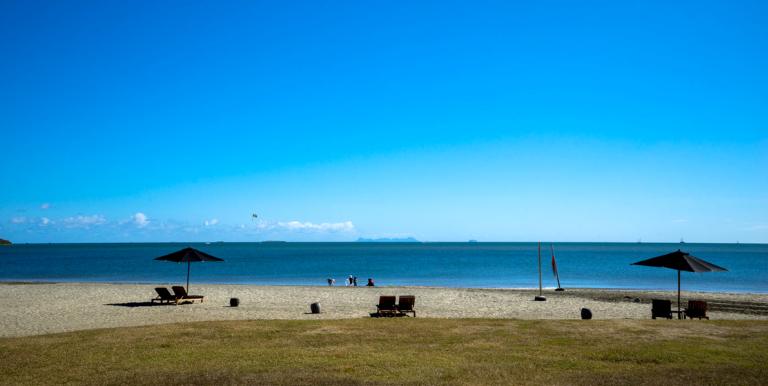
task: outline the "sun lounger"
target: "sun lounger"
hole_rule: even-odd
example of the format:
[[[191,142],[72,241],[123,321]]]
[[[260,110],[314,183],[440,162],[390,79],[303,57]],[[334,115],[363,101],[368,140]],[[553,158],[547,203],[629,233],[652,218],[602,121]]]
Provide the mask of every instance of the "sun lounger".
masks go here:
[[[690,300],[687,307],[684,312],[685,317],[692,319],[697,317],[699,320],[703,318],[710,320],[706,313],[708,307],[707,302],[703,301],[698,301]]]
[[[656,319],[658,317],[666,318],[668,319],[672,319],[671,301],[669,300],[652,299],[652,319]]]
[[[184,301],[188,301],[193,302],[198,300],[202,303],[205,296],[199,295],[188,295],[184,287],[180,286],[173,286],[172,289],[177,298],[177,302],[179,303]]]
[[[411,295],[403,295],[399,297],[399,302],[397,305],[397,310],[399,314],[407,316],[407,313],[412,313],[414,318],[416,317],[416,313],[414,309],[415,301],[415,296]]]
[[[164,302],[168,303],[173,302],[177,304],[177,300],[176,296],[172,295],[168,289],[164,287],[158,287],[154,289],[158,295],[156,298],[151,299],[151,303],[158,302],[162,304]]]
[[[397,313],[396,296],[380,296],[379,304],[377,304],[377,314],[380,316],[395,316]]]

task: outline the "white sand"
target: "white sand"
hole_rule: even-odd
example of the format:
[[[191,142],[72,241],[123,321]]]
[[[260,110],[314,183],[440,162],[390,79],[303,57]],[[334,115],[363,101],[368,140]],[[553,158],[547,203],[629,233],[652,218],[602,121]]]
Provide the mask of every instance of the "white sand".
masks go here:
[[[219,285],[193,285],[190,292],[207,296],[204,303],[180,305],[149,306],[149,299],[155,296],[154,285],[74,283],[60,284],[0,284],[0,337],[26,336],[89,329],[198,321],[260,319],[330,319],[363,318],[374,312],[379,295],[416,295],[417,317],[441,318],[579,319],[581,307],[591,308],[595,319],[648,319],[650,315],[650,304],[623,300],[618,291],[578,290],[558,294],[548,290],[546,302],[533,302],[533,291],[525,290],[400,287],[355,288],[337,287]],[[715,298],[768,303],[768,295],[732,294],[686,294],[685,300],[689,295],[699,299]],[[767,314],[757,315],[709,311],[711,319],[768,319]],[[322,314],[309,314],[309,305],[314,302],[320,302]],[[669,292],[654,292],[653,295],[674,299],[676,294]],[[240,298],[240,306],[236,308],[229,307],[230,297]]]

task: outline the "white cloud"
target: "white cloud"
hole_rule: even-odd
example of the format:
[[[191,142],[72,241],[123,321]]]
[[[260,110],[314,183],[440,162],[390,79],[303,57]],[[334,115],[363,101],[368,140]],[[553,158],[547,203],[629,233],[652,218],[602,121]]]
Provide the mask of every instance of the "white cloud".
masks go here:
[[[182,230],[183,232],[196,234],[200,233],[200,229],[197,227],[184,227]]]
[[[149,224],[149,220],[145,214],[140,212],[136,212],[132,217],[132,220],[135,225],[140,228],[142,228]]]
[[[316,224],[311,222],[289,221],[287,222],[279,222],[276,224],[278,228],[282,228],[288,230],[331,232],[350,232],[355,230],[354,224],[350,221],[334,223],[322,223]]]
[[[41,204],[40,207],[41,209],[45,210],[50,208],[51,204],[46,202],[46,203]]]
[[[123,241],[190,240],[214,240],[225,239],[250,241],[262,239],[300,241],[317,240],[347,240],[358,231],[352,221],[330,222],[317,222],[297,220],[287,221],[267,221],[261,220],[244,223],[238,222],[230,224],[218,218],[204,218],[194,223],[187,221],[149,217],[145,212],[134,212],[134,214],[116,220],[108,218],[105,214],[79,214],[66,217],[46,216],[10,216],[4,221],[0,221],[10,229],[27,234],[32,234],[43,239],[77,241]]]
[[[103,215],[95,215],[85,216],[81,215],[70,217],[64,218],[62,221],[67,228],[88,228],[92,226],[102,225],[108,222]]]

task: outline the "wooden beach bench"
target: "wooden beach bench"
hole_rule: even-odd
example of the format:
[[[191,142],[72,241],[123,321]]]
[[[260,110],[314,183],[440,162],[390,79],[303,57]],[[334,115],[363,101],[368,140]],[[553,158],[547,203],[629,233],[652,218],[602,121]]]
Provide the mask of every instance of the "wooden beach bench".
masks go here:
[[[194,301],[198,300],[202,303],[205,296],[199,295],[188,295],[184,287],[180,286],[173,286],[172,289],[177,299],[177,303],[185,301],[189,301],[194,303]]]
[[[176,296],[172,295],[168,289],[164,287],[158,287],[154,289],[158,295],[156,298],[151,299],[151,303],[159,302],[161,304],[164,302],[168,303],[173,302],[176,304],[178,304]]]
[[[652,319],[656,319],[658,317],[666,318],[668,319],[672,319],[671,300],[652,299]]]
[[[416,313],[414,309],[415,301],[415,296],[411,295],[402,295],[399,297],[399,301],[397,305],[397,311],[399,315],[407,316],[407,313],[412,313],[414,318],[416,317]]]
[[[377,314],[380,316],[395,316],[397,313],[396,296],[381,295],[379,300],[379,304],[376,305],[377,309]]]
[[[700,321],[703,318],[709,320],[709,318],[706,314],[708,306],[706,301],[701,301],[689,300],[688,305],[684,312],[684,317],[692,319],[697,317]]]

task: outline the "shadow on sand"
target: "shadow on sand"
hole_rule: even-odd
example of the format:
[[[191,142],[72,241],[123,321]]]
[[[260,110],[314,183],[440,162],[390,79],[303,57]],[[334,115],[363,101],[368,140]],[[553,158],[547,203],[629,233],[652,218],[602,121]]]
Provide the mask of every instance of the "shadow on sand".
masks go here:
[[[130,307],[128,308],[139,307],[143,307],[162,306],[175,305],[172,303],[153,303],[146,301],[148,302],[137,302],[117,303],[113,303],[105,304],[105,305],[109,306]],[[179,304],[183,304],[185,303],[181,303]]]

